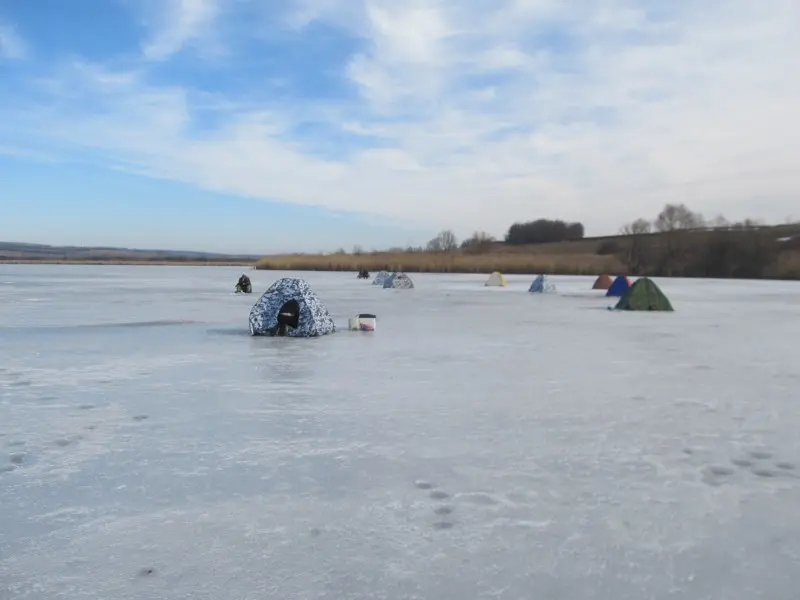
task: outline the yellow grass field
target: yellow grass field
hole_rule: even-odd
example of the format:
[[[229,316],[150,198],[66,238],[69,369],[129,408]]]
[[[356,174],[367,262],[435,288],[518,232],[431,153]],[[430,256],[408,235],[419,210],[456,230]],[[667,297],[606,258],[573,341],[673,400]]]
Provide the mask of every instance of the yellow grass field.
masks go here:
[[[419,251],[391,252],[312,254],[291,254],[267,256],[257,261],[256,269],[283,270],[356,271],[360,269],[418,272],[461,273],[487,273],[498,271],[509,274],[561,274],[566,275],[631,274],[625,263],[620,259],[631,248],[634,238],[629,236],[614,236],[607,238],[593,238],[574,241],[515,246],[496,243],[481,253],[459,250],[448,252],[423,252]],[[800,249],[792,247],[780,250],[771,262],[763,265],[760,277],[800,280]],[[693,241],[694,245],[689,247],[691,252],[701,250],[710,237],[702,233],[680,238]],[[665,238],[659,233],[639,239],[650,249],[658,251]],[[751,234],[732,231],[727,239],[736,240],[736,244],[746,244]]]
[[[519,252],[492,252],[484,254],[468,254],[458,251],[437,253],[419,252],[387,253],[383,252],[356,255],[348,254],[313,255],[297,254],[265,257],[256,263],[256,269],[273,270],[300,270],[356,271],[362,268],[371,271],[382,270],[416,272],[462,273],[488,273],[495,271],[512,274],[560,274],[589,275],[602,273],[625,274],[627,269],[617,258],[588,253],[584,254],[527,253]]]

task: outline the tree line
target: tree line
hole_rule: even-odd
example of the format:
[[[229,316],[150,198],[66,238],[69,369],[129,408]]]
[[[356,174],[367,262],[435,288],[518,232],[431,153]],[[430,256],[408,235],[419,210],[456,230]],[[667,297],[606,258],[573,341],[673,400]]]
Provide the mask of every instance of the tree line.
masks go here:
[[[731,222],[722,215],[709,219],[681,204],[667,204],[653,220],[639,218],[623,226],[619,232],[627,237],[602,243],[598,248],[598,253],[616,255],[633,275],[731,278],[757,278],[779,276],[787,270],[779,264],[779,256],[784,249],[792,249],[798,243],[786,244],[778,240],[774,230],[753,219]],[[662,234],[657,236],[647,235],[652,233]]]
[[[504,236],[504,242],[510,245],[522,245],[577,240],[584,238],[584,227],[582,223],[540,218],[532,221],[522,222],[516,222],[511,225]],[[476,231],[467,238],[460,240],[451,229],[441,231],[424,246],[419,247],[395,248],[390,248],[386,251],[391,253],[404,252],[451,252],[459,249],[469,254],[479,254],[489,252],[493,244],[498,241],[495,237],[484,231]],[[355,246],[352,253],[356,255],[365,253],[361,246]],[[339,249],[337,253],[345,254],[345,249]]]
[[[774,231],[753,218],[733,223],[721,215],[709,219],[683,204],[667,204],[653,219],[639,218],[622,226],[619,231],[620,237],[612,237],[600,242],[595,248],[596,254],[615,256],[631,275],[706,277],[727,277],[756,278],[776,276],[777,271],[794,273],[793,277],[800,277],[797,257],[789,266],[785,255],[778,266],[779,254],[785,249],[800,250],[800,236],[790,243],[779,242]],[[539,218],[531,221],[512,223],[502,240],[509,245],[521,245],[584,240],[583,223]],[[486,231],[477,231],[460,241],[452,230],[447,229],[440,232],[424,246],[387,249],[391,253],[446,253],[460,250],[464,254],[488,254],[498,241]],[[364,254],[363,249],[355,247],[352,254]]]
[[[516,222],[511,225],[504,237],[505,243],[511,245],[522,245],[577,240],[584,238],[584,225],[578,222],[567,222],[560,220],[540,219],[524,222]],[[428,242],[424,250],[430,252],[446,252],[460,249],[468,253],[483,253],[488,252],[497,240],[485,231],[476,231],[469,237],[460,242],[451,230],[443,230]]]
[[[731,222],[721,214],[709,220],[701,213],[690,210],[685,204],[671,204],[667,203],[654,220],[640,218],[622,226],[620,230],[620,235],[640,235],[655,232],[666,232],[680,230],[703,229],[730,230],[746,230],[761,227],[762,223],[752,219],[746,219],[740,222]]]

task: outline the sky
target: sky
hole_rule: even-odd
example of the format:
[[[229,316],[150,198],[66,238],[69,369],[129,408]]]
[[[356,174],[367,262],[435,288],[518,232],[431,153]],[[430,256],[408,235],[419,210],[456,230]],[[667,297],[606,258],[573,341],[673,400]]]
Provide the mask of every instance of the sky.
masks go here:
[[[511,223],[544,217],[583,222],[587,235],[611,234],[636,217],[654,218],[666,202],[680,202],[707,215],[778,222],[800,218],[800,8],[796,0],[403,0],[0,0],[0,240],[257,253],[422,245],[441,229],[451,229],[462,238],[479,229],[501,238]]]

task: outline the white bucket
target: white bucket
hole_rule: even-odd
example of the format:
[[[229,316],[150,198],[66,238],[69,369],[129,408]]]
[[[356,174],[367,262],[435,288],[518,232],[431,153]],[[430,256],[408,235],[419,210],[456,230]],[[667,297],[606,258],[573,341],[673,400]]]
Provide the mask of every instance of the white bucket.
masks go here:
[[[375,331],[377,319],[376,315],[368,314],[362,314],[358,316],[361,331]]]
[[[360,330],[360,321],[358,317],[353,317],[349,318],[349,329],[353,331],[357,331]]]

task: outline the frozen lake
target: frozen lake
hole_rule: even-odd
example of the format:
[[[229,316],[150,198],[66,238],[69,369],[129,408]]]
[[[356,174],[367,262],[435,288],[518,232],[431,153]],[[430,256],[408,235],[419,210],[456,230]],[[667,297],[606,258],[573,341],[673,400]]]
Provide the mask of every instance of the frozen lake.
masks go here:
[[[383,290],[348,273],[302,273],[342,329],[334,335],[312,340],[249,337],[247,314],[260,293],[285,273],[248,271],[256,292],[249,296],[231,294],[241,269],[218,267],[0,266],[0,600],[189,600],[422,599],[797,600],[800,590],[800,283],[657,279],[676,313],[616,313],[588,277],[554,277],[558,295],[527,294],[530,276],[508,276],[509,288],[483,288],[484,276],[413,275],[417,290]],[[362,311],[379,315],[376,333],[346,332],[347,318]]]

